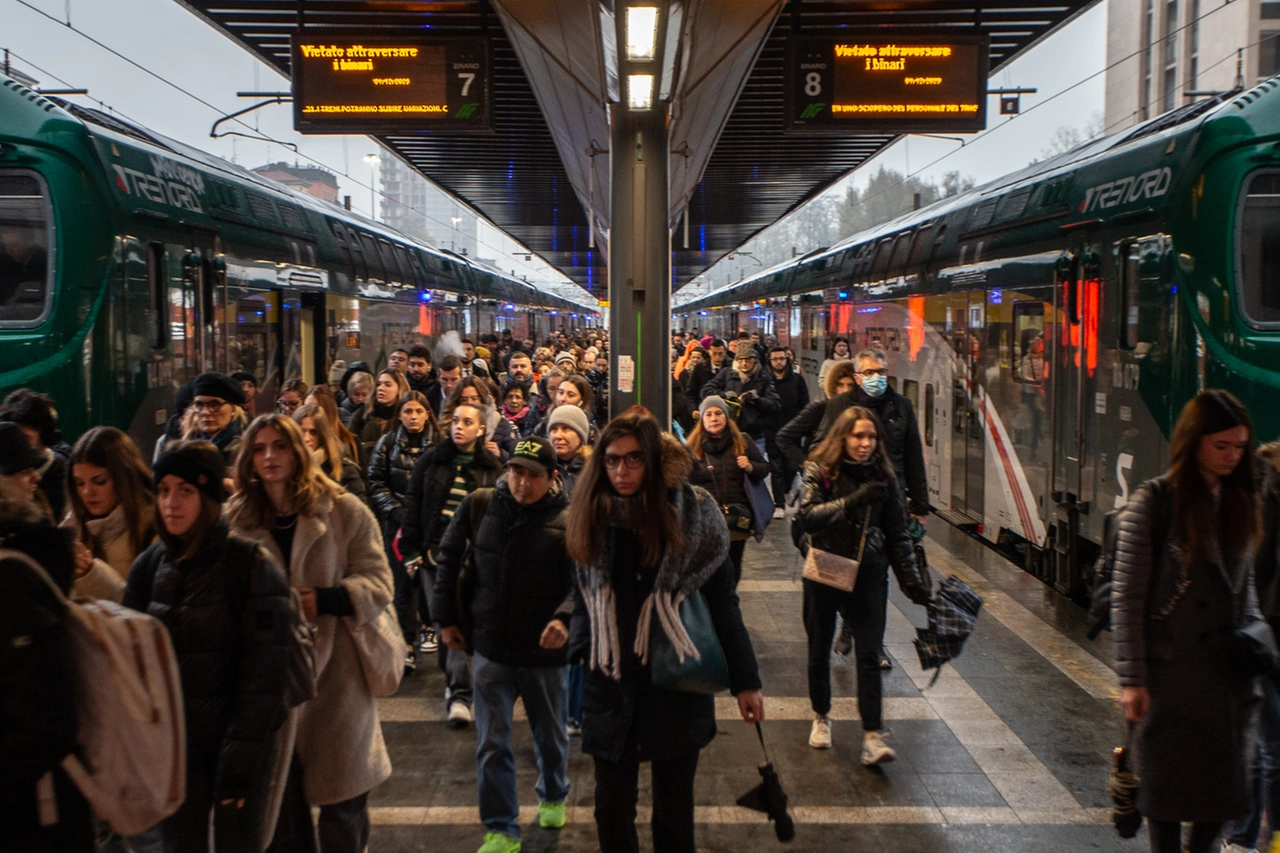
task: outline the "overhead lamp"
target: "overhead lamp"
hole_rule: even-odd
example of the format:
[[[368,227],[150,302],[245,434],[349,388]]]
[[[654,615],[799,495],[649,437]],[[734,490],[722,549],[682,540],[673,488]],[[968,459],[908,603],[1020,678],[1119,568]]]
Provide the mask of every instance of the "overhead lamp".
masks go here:
[[[627,58],[632,61],[649,61],[655,57],[658,16],[658,8],[650,6],[637,6],[626,8],[626,46]]]
[[[639,111],[651,109],[652,104],[654,80],[654,74],[630,74],[628,78],[628,103],[629,109]]]

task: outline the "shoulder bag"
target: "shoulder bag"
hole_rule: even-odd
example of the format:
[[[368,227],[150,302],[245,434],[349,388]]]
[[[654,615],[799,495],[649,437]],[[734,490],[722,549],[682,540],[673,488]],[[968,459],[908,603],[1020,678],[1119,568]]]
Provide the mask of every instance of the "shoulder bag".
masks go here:
[[[698,656],[687,655],[682,661],[662,626],[656,610],[651,616],[649,651],[650,678],[654,686],[671,691],[710,695],[730,689],[727,662],[704,597],[700,591],[696,590],[679,603],[678,611],[680,619],[689,637],[698,651]]]
[[[811,544],[805,560],[802,576],[807,579],[848,592],[853,592],[863,555],[870,525],[871,509],[868,505],[863,525],[857,559],[850,559],[831,552],[821,550]]]

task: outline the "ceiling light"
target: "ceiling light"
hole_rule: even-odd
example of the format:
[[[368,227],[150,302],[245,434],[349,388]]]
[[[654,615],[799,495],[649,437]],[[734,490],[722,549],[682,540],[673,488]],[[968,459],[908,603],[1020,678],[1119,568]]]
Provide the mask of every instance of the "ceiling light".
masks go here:
[[[628,76],[628,105],[631,110],[647,110],[651,108],[653,95],[654,75],[650,74],[633,74]]]
[[[648,61],[654,58],[656,46],[658,11],[656,7],[640,6],[626,8],[626,47],[628,59],[634,61]]]

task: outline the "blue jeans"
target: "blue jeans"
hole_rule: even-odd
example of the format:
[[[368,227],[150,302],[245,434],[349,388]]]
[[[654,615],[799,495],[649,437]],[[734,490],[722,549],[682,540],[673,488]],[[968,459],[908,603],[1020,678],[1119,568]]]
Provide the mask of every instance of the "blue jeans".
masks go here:
[[[477,652],[472,657],[473,706],[478,736],[477,759],[477,779],[481,820],[488,830],[520,839],[518,796],[514,755],[510,746],[514,702],[518,696],[522,698],[533,736],[539,771],[536,793],[540,802],[563,803],[569,791],[567,768],[569,739],[566,728],[568,685],[568,666],[550,667],[513,667],[495,663]]]
[[[1274,823],[1280,819],[1280,681],[1275,673],[1262,676],[1263,702],[1259,721],[1257,766],[1254,772],[1254,792],[1251,812],[1245,818],[1227,823],[1223,835],[1229,842],[1248,848],[1254,848],[1258,839],[1264,809],[1271,817],[1273,835],[1278,830]]]
[[[583,693],[585,681],[585,667],[581,664],[571,664],[569,676],[568,718],[580,724],[582,720],[582,711]]]

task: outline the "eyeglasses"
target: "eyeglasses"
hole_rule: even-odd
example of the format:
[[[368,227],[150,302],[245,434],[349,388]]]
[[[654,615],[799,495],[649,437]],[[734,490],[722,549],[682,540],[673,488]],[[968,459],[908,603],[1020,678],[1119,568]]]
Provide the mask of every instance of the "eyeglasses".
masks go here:
[[[881,368],[879,369],[871,369],[858,372],[858,375],[867,378],[874,376],[887,376],[888,372],[887,368]]]
[[[629,469],[638,469],[644,466],[645,462],[645,454],[641,451],[633,451],[623,455],[617,455],[608,453],[604,454],[604,460],[606,468],[611,470],[616,469],[623,464]]]
[[[194,401],[190,406],[197,411],[203,411],[216,412],[222,409],[227,403],[221,400],[213,400],[211,401]]]
[[[278,399],[276,402],[278,408],[291,413],[301,406],[301,401],[290,401],[283,399]]]

